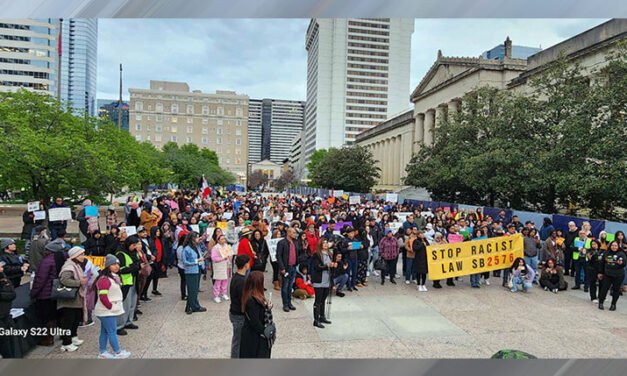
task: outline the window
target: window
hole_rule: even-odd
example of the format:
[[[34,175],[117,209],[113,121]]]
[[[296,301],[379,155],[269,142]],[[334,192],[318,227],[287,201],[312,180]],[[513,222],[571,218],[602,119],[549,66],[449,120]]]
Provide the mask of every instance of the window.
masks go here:
[[[237,138],[236,141],[235,145],[236,144],[237,145],[241,145],[241,138]]]
[[[173,123],[177,123],[178,122],[178,118],[173,116],[171,119],[172,124]]]
[[[202,144],[208,144],[208,138],[206,137],[202,137]]]
[[[141,121],[142,119],[142,115],[140,114],[136,114],[136,120]]]
[[[224,114],[224,108],[222,107],[218,107],[217,109],[217,113],[219,116],[223,116]]]
[[[217,125],[222,126],[224,123],[223,119],[218,119],[217,121]]]
[[[163,112],[163,104],[159,102],[155,104],[157,105],[156,106],[155,108],[156,112]]]
[[[187,123],[190,124],[194,123],[193,122],[193,118],[192,117],[188,117],[187,119]]]
[[[135,104],[135,110],[138,111],[143,111],[143,102],[141,101],[137,101]]]
[[[186,136],[186,143],[192,143],[192,137],[188,136],[187,138]]]
[[[209,111],[208,107],[207,105],[203,105],[202,110],[202,114],[204,115],[208,115]]]
[[[175,125],[171,126],[171,131],[172,133],[176,133],[177,131],[177,126],[173,126]]]
[[[203,127],[202,130],[202,134],[208,134],[208,129],[207,127]]]
[[[151,120],[152,116],[151,118],[151,115],[147,115],[147,120]]]
[[[158,124],[155,127],[155,131],[158,132],[162,132],[162,125]]]
[[[242,117],[243,115],[243,109],[241,107],[237,107],[236,110],[236,116],[238,117]]]
[[[202,120],[202,124],[208,124],[208,119],[204,118]]]
[[[177,142],[177,137],[174,135],[173,134],[170,138],[170,141],[175,142]]]
[[[241,126],[242,124],[241,120],[237,120],[236,123],[237,126]]]
[[[156,115],[155,118],[157,122],[162,122],[163,116],[161,115]]]
[[[160,134],[156,134],[158,135],[155,135],[155,141],[157,142],[161,142],[162,139]]]
[[[188,134],[193,133],[193,127],[191,126],[187,126],[187,132]]]
[[[241,136],[242,131],[240,130],[242,129],[236,129],[236,133],[235,131],[236,136]]]
[[[219,136],[217,139],[216,137],[216,144],[220,145],[222,144],[222,140]]]
[[[187,105],[187,114],[193,114],[194,112],[194,110],[193,105]]]
[[[142,127],[141,129],[141,124],[136,124],[135,126],[135,130],[137,131],[141,131]]]
[[[223,132],[222,128],[217,128],[216,130],[216,134],[218,135],[222,135],[223,133]]]
[[[178,104],[175,103],[171,105],[171,113],[175,113],[174,114],[178,113]]]
[[[141,141],[142,139],[141,135],[137,134],[136,136],[135,134],[135,138],[137,141]]]

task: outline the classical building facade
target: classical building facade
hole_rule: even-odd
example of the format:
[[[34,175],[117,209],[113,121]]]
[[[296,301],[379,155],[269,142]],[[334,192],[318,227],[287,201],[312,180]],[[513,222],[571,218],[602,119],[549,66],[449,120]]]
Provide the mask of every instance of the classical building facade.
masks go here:
[[[374,190],[397,190],[403,188],[404,170],[413,153],[423,145],[433,144],[439,122],[450,114],[464,109],[461,97],[477,88],[487,86],[524,93],[532,92],[528,81],[543,71],[562,54],[572,61],[579,63],[583,75],[591,75],[606,64],[606,57],[613,52],[618,42],[627,39],[627,19],[613,19],[563,42],[532,55],[525,59],[512,58],[512,43],[508,37],[503,46],[503,59],[491,59],[468,57],[445,57],[439,51],[436,61],[419,84],[411,94],[411,101],[414,105],[413,119],[408,119],[406,114],[387,120],[375,128],[360,134],[356,143],[371,150],[379,161],[379,165],[382,169],[381,178]],[[411,137],[411,152],[406,145]]]
[[[221,166],[238,176],[240,183],[245,183],[247,174],[248,158],[248,96],[236,94],[232,91],[218,91],[210,94],[195,90],[191,92],[187,83],[162,81],[150,81],[150,89],[130,89],[129,131],[139,141],[148,141],[160,149],[166,142],[174,142],[180,145],[187,144],[195,144],[200,148],[206,148],[216,152]]]

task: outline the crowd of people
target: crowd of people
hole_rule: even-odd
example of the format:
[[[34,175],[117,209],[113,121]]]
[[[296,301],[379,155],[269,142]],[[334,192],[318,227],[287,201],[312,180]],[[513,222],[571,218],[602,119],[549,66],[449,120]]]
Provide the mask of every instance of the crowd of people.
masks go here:
[[[228,302],[233,332],[231,354],[233,358],[270,357],[276,331],[272,318],[271,288],[280,292],[282,309],[286,314],[296,309],[292,299],[313,299],[313,326],[322,329],[331,324],[327,312],[329,296],[342,298],[373,283],[395,283],[402,278],[406,285],[415,284],[418,292],[443,288],[440,280],[428,285],[427,246],[523,234],[524,256],[505,269],[467,276],[471,287],[490,286],[491,276],[512,292],[528,291],[536,285],[550,293],[568,289],[567,275],[574,278],[572,289],[584,289],[601,310],[607,297],[611,293],[610,310],[614,310],[624,287],[627,244],[624,233],[618,231],[611,242],[603,231],[595,238],[588,222],[578,228],[572,221],[567,229],[556,229],[547,217],[538,229],[533,222],[522,223],[516,215],[510,219],[504,211],[494,218],[483,214],[481,209],[453,211],[379,201],[362,201],[352,204],[344,198],[286,195],[270,195],[191,191],[175,191],[148,197],[130,196],[124,206],[124,220],[118,220],[114,206],[107,211],[105,228],[101,230],[98,218],[85,216],[85,207],[92,203],[86,199],[75,217],[79,223],[80,239],[66,239],[67,221],[37,222],[29,212],[24,213],[22,238],[27,241],[25,256],[17,255],[15,241],[2,239],[0,261],[1,288],[8,289],[19,286],[24,276],[31,275],[31,295],[41,322],[49,328],[60,327],[66,330],[62,338],[61,351],[75,352],[83,342],[77,335],[78,327],[93,325],[95,315],[101,323],[100,358],[124,358],[131,355],[120,347],[118,337],[136,329],[142,306],[160,294],[159,280],[179,274],[181,299],[186,301],[185,314],[206,312],[198,297],[202,282],[211,283],[214,304]],[[1,317],[5,321],[10,295],[0,291]],[[73,292],[70,298],[54,296],[58,284]],[[98,268],[85,256],[105,257],[104,268]],[[445,280],[448,287],[464,282],[465,275]],[[40,345],[53,346],[55,337],[48,335],[40,339]],[[264,271],[271,275],[272,285],[264,286]],[[63,199],[57,198],[50,207],[64,207]]]

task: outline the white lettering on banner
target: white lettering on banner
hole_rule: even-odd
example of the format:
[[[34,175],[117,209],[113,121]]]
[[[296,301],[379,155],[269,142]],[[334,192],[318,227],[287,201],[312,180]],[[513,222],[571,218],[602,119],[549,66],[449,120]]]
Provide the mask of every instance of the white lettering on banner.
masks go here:
[[[71,220],[72,218],[71,213],[71,209],[67,207],[63,207],[65,208],[55,208],[49,209],[48,213],[49,215],[49,221],[53,222],[56,221],[64,221]]]

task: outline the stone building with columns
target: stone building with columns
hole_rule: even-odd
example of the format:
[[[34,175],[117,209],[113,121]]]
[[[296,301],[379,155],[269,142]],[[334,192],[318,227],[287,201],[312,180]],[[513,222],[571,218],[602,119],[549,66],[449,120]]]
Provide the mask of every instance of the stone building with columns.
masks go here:
[[[526,69],[527,61],[523,59],[515,59],[511,57],[512,43],[508,37],[504,45],[506,54],[502,60],[485,59],[481,57],[446,57],[438,50],[437,59],[411,95],[410,99],[413,104],[413,110],[388,120],[376,127],[360,134],[356,139],[356,143],[371,150],[379,162],[381,170],[381,178],[374,190],[398,190],[404,188],[403,179],[406,175],[405,168],[414,152],[423,144],[429,145],[433,143],[438,123],[452,113],[461,109],[461,98],[467,93],[479,87],[488,86],[505,89],[508,83]]]

